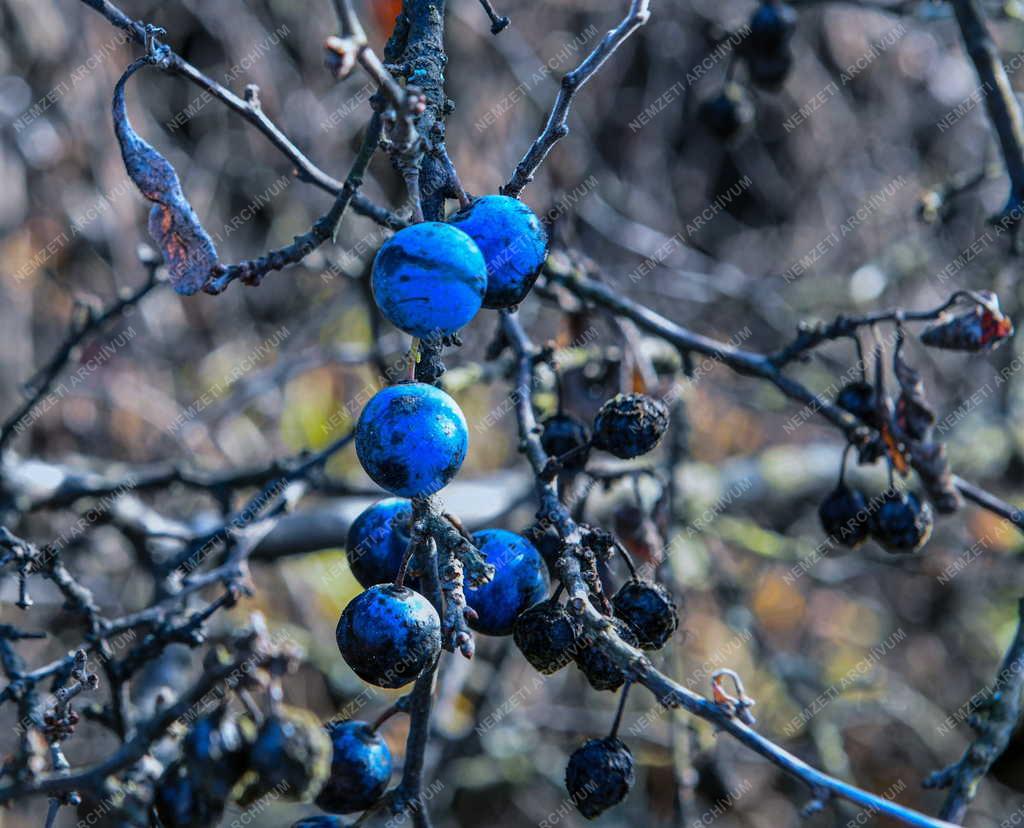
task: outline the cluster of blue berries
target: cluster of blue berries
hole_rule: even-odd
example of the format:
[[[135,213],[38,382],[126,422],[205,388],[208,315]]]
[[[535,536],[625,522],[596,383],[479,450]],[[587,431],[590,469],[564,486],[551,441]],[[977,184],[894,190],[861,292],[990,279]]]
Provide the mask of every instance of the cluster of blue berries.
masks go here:
[[[373,295],[382,313],[398,328],[421,339],[438,339],[453,336],[477,314],[481,307],[495,309],[515,306],[525,298],[539,274],[547,254],[547,236],[537,216],[521,201],[507,196],[489,195],[477,199],[448,222],[422,222],[400,230],[380,248],[373,263],[372,278]]]
[[[433,668],[443,648],[452,649],[451,636],[434,604],[405,581],[418,540],[434,518],[423,500],[446,486],[458,473],[468,450],[468,425],[455,400],[431,383],[409,381],[384,388],[372,398],[361,413],[355,431],[356,453],[365,472],[392,496],[369,506],[351,525],[346,552],[351,571],[364,589],[344,608],[335,632],[343,659],[364,682],[384,688],[401,688]],[[373,265],[372,284],[375,300],[385,317],[404,332],[436,344],[458,343],[457,333],[482,308],[506,308],[521,302],[530,290],[546,257],[547,238],[536,216],[520,201],[502,196],[484,196],[446,222],[424,222],[401,230],[380,248]],[[574,661],[595,689],[618,690],[628,676],[583,629],[582,618],[552,596],[546,560],[530,537],[495,528],[460,536],[487,565],[487,576],[458,584],[463,617],[474,633],[512,637],[530,664],[549,674]],[[545,421],[541,441],[557,469],[583,470],[593,448],[627,460],[652,451],[668,428],[668,410],[662,402],[642,394],[618,395],[601,406],[590,430],[562,412]],[[334,755],[330,777],[316,800],[326,812],[345,813],[369,808],[383,796],[391,773],[391,756],[384,741],[364,722],[346,722],[329,729]],[[590,741],[571,759],[565,780],[580,811],[590,818],[623,798],[633,782],[631,755],[617,738]],[[637,579],[635,575],[610,600],[598,595],[610,624],[630,646],[647,649],[661,648],[679,624],[675,603],[663,587]],[[588,585],[600,590],[596,560],[608,560],[614,548],[610,534],[588,529]]]

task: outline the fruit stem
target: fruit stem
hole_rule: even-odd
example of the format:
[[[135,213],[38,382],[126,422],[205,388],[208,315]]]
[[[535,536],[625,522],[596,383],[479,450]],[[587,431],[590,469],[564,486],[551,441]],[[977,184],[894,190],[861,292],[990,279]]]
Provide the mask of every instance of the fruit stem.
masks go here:
[[[630,554],[625,548],[619,540],[615,539],[615,545],[616,549],[624,561],[630,573],[631,579],[635,581],[639,581],[635,565]]]
[[[623,685],[616,714],[608,739],[616,738],[622,718],[629,691],[632,685],[632,679],[627,679]]]
[[[853,443],[848,443],[843,452],[841,460],[838,484],[837,488],[842,488],[845,484],[845,473],[847,460],[850,452],[853,447]]]
[[[370,725],[371,730],[376,731],[388,720],[395,715],[399,713],[408,713],[410,705],[410,695],[406,694],[397,700],[380,714]]]

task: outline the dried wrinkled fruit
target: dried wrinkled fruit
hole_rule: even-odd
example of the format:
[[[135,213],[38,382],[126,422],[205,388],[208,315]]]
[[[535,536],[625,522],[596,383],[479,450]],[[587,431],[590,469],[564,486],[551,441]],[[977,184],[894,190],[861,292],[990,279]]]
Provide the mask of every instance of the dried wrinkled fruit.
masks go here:
[[[615,615],[629,626],[636,636],[641,648],[647,650],[659,650],[678,628],[679,616],[674,598],[665,587],[657,583],[632,580],[625,583],[613,597],[612,602]]]
[[[613,736],[602,739],[591,739],[573,753],[566,768],[565,783],[573,803],[584,817],[592,820],[609,808],[621,802],[628,794],[635,783],[634,762],[629,748],[619,739]]]
[[[593,445],[622,459],[629,459],[645,454],[657,446],[668,427],[668,409],[664,402],[643,394],[619,394],[603,404],[594,421]]]
[[[989,291],[980,291],[977,295],[980,302],[970,310],[952,317],[943,319],[929,326],[921,335],[920,339],[926,345],[939,348],[971,352],[976,352],[993,349],[1015,332],[1011,319],[1000,311],[997,297]]]
[[[535,604],[520,614],[514,623],[513,638],[517,646],[532,666],[543,674],[553,674],[571,661],[582,631],[579,622],[571,616],[564,606],[550,600]]]
[[[619,689],[628,676],[603,649],[596,645],[596,639],[584,631],[584,637],[574,655],[577,666],[584,674],[591,686],[596,690],[614,691]],[[639,642],[633,630],[623,621],[618,618],[610,618],[611,631],[618,635],[624,642],[633,647],[639,647]]]
[[[128,175],[144,196],[153,203],[148,222],[149,233],[162,251],[169,270],[171,284],[179,294],[190,295],[201,289],[219,263],[215,246],[183,192],[178,175],[169,161],[135,132],[127,116],[125,101],[126,81],[148,61],[141,59],[129,66],[116,85],[112,105],[114,126]]]

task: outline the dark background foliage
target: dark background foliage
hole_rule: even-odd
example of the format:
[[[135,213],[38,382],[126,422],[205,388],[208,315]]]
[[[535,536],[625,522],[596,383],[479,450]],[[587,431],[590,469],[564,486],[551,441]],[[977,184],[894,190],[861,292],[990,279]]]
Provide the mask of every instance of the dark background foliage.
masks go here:
[[[901,15],[852,3],[801,3],[794,70],[779,94],[757,93],[754,128],[733,146],[723,146],[695,121],[698,101],[719,90],[728,60],[714,58],[716,42],[747,20],[752,3],[655,2],[651,23],[631,38],[576,100],[569,137],[559,144],[524,198],[540,214],[552,211],[558,245],[586,256],[608,284],[696,331],[764,351],[783,346],[799,321],[892,306],[932,308],[958,288],[995,289],[1011,316],[1018,312],[1018,262],[984,219],[1001,207],[1007,192],[982,106],[969,102],[978,84],[946,8],[932,3],[900,4]],[[897,560],[874,547],[828,556],[797,578],[787,574],[821,542],[815,505],[837,475],[840,435],[799,410],[769,387],[708,364],[684,390],[689,450],[677,471],[679,507],[693,526],[669,565],[686,596],[687,618],[658,665],[705,693],[709,666],[739,670],[758,703],[759,728],[825,770],[933,814],[942,795],[921,790],[920,779],[958,756],[971,732],[946,720],[990,680],[1015,624],[1020,537],[1001,521],[970,506],[940,522],[924,556]],[[13,445],[18,474],[39,477],[29,458],[81,469],[172,460],[201,470],[255,464],[324,444],[348,428],[372,373],[367,358],[393,365],[406,345],[393,331],[370,327],[363,276],[383,233],[369,221],[349,213],[336,242],[255,289],[235,284],[222,296],[179,297],[163,287],[84,350],[45,412]],[[0,7],[0,331],[0,398],[13,410],[20,386],[64,336],[77,300],[101,303],[145,279],[137,257],[148,206],[127,181],[108,115],[113,84],[138,49],[76,0],[6,0]],[[606,731],[615,704],[570,669],[541,684],[509,642],[481,639],[473,663],[450,657],[442,674],[431,769],[433,815],[443,825],[582,824],[565,806],[561,777],[567,755],[581,739]],[[235,91],[256,82],[264,108],[321,167],[342,178],[370,112],[364,74],[337,83],[322,66],[322,41],[336,26],[327,2],[132,2],[125,12],[164,27],[175,50]],[[513,26],[496,38],[476,3],[457,0],[448,18],[449,150],[468,191],[495,192],[535,136],[565,71],[622,15],[616,4],[502,2]],[[227,261],[254,256],[303,232],[329,205],[328,195],[292,178],[288,163],[250,126],[179,79],[145,71],[129,84],[128,103],[136,128],[175,164],[186,192]],[[927,351],[913,342],[907,355],[922,373],[958,473],[1021,500],[1021,395],[1014,344],[983,357]],[[308,648],[309,664],[286,686],[288,700],[327,718],[363,691],[334,649],[333,630],[340,609],[357,590],[336,550],[254,566],[257,593],[214,623],[222,631],[259,609]],[[471,424],[471,452],[449,502],[471,523],[524,528],[534,513],[499,370],[482,360],[495,318],[481,313],[451,357],[449,381]],[[807,792],[756,757],[699,725],[690,756],[702,772],[692,816],[727,826],[794,826]],[[105,520],[76,532],[74,510],[49,510],[24,519],[18,534],[43,541],[71,532],[68,562],[112,615],[145,606],[151,589],[125,536]],[[591,367],[577,370],[581,348],[566,349],[568,406],[585,417],[623,381],[616,367],[623,333],[604,316],[565,317],[535,296],[521,310],[535,339],[587,346]],[[636,793],[602,825],[663,824],[672,818],[673,745],[689,739],[685,720],[656,714],[649,694],[635,692],[623,728],[641,766]],[[19,647],[32,665],[59,656],[82,639],[52,586],[39,584],[30,623],[53,637]],[[139,499],[195,528],[216,520],[219,503],[205,494],[175,488]],[[796,374],[824,393],[856,362],[847,341],[824,348]],[[950,202],[941,222],[921,221],[921,196],[995,165],[994,175]],[[968,824],[993,825],[1022,805],[1020,794],[989,779]],[[101,726],[86,722],[66,749],[73,764],[96,760],[115,746]],[[385,156],[377,156],[364,190],[379,203],[400,204],[405,192]],[[359,9],[374,46],[381,47],[396,11],[393,3],[368,0]],[[633,493],[624,485],[594,495],[588,515],[608,524]],[[992,26],[1010,66],[1024,45],[1018,22],[1002,19]],[[328,466],[336,478],[362,490],[369,485],[350,450]],[[41,824],[46,803],[35,799],[3,814],[6,825]],[[351,515],[368,499],[312,497],[310,507]],[[813,827],[869,819],[846,807],[809,818]],[[279,826],[301,816],[299,807],[273,806],[253,819]],[[25,624],[8,578],[0,622]],[[16,744],[9,705],[0,724],[4,752]],[[869,487],[883,484],[877,467],[853,473]],[[386,730],[396,754],[404,743],[403,722]],[[195,670],[199,658],[183,656],[175,670]],[[386,705],[383,691],[367,705],[374,712]]]

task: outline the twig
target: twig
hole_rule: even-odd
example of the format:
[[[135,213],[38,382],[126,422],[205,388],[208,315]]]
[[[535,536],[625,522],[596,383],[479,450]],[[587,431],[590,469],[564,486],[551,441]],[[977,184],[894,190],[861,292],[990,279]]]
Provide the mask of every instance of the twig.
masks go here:
[[[515,314],[502,311],[502,328],[517,357],[515,405],[521,448],[534,470],[542,522],[558,531],[564,547],[556,562],[557,575],[565,587],[568,607],[577,613],[598,647],[621,669],[650,690],[661,704],[669,708],[682,707],[688,712],[713,724],[807,785],[815,796],[833,795],[914,826],[947,826],[951,823],[929,817],[836,779],[810,766],[732,716],[725,708],[706,699],[660,673],[643,653],[624,643],[590,601],[577,558],[570,550],[581,541],[579,528],[559,500],[553,483],[543,478],[549,458],[541,445],[531,394],[534,364],[534,349]]]
[[[973,707],[974,714],[969,721],[978,734],[959,760],[946,768],[930,775],[924,782],[925,787],[950,789],[939,816],[956,824],[961,824],[983,778],[1006,748],[1017,726],[1021,711],[1021,695],[1024,690],[1024,598],[1018,604],[1019,620],[1015,635],[1003,659],[998,673],[985,698]]]
[[[312,184],[333,195],[339,195],[344,185],[319,168],[306,156],[291,141],[264,112],[258,101],[241,98],[205,74],[172,50],[168,50],[165,61],[161,63],[161,68],[188,79],[248,121],[267,137],[273,145],[295,165],[299,179]],[[128,33],[138,44],[144,45],[146,41],[145,27],[141,23],[130,18],[109,0],[80,0],[86,5],[103,15],[109,22]],[[390,229],[400,229],[406,225],[405,221],[357,192],[352,198],[352,206],[355,211]]]
[[[533,178],[537,170],[546,158],[555,143],[569,133],[568,117],[574,96],[634,31],[646,23],[649,17],[649,0],[630,0],[629,10],[618,26],[608,32],[589,55],[572,70],[563,76],[557,97],[542,131],[517,166],[511,178],[500,190],[504,194],[517,198]]]
[[[161,283],[156,277],[156,267],[150,267],[146,281],[138,288],[122,296],[98,314],[86,307],[84,319],[71,322],[71,331],[51,358],[27,384],[31,389],[31,395],[0,425],[0,452],[4,449],[13,437],[22,430],[21,424],[29,418],[47,394],[56,379],[74,357],[77,348],[87,337],[100,330],[109,322],[125,314]]]
[[[699,353],[725,365],[741,375],[757,377],[772,383],[786,396],[805,405],[810,412],[820,415],[845,433],[850,440],[861,443],[867,436],[862,425],[850,414],[823,399],[801,383],[783,374],[775,356],[737,348],[696,333],[613,291],[603,284],[580,274],[560,272],[550,274],[552,278],[580,297],[633,320],[639,327],[667,341],[683,353],[692,352]],[[955,475],[952,480],[959,493],[979,506],[1010,521],[1024,532],[1024,513],[987,491]],[[929,315],[935,311],[920,312]]]
[[[107,777],[137,762],[150,750],[152,743],[160,737],[178,720],[184,716],[210,692],[247,664],[258,664],[261,657],[257,654],[233,660],[205,673],[196,684],[175,703],[161,710],[150,719],[140,725],[134,737],[106,759],[90,768],[74,773],[61,773],[38,776],[13,783],[0,789],[0,804],[17,797],[42,794],[57,794],[68,790],[98,788]]]
[[[381,132],[381,116],[375,112],[371,118],[360,149],[341,188],[330,209],[315,221],[311,229],[305,234],[295,237],[290,245],[273,250],[261,257],[226,266],[210,279],[204,287],[205,292],[216,294],[222,292],[236,278],[249,285],[258,285],[265,274],[300,262],[328,240],[333,238],[347,208],[357,194],[367,167],[378,145]]]
[[[995,131],[1010,181],[1010,193],[1003,215],[1019,221],[1024,201],[1024,115],[1005,71],[994,43],[985,25],[984,14],[977,0],[951,0],[966,50],[973,63],[983,91],[987,113]]]

